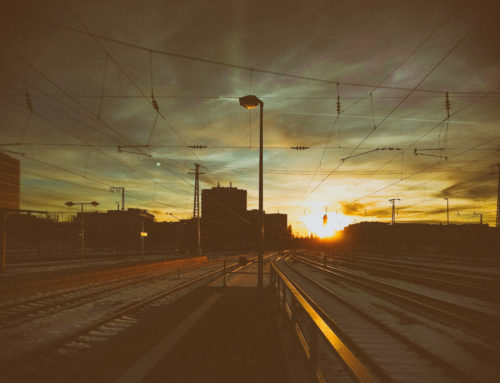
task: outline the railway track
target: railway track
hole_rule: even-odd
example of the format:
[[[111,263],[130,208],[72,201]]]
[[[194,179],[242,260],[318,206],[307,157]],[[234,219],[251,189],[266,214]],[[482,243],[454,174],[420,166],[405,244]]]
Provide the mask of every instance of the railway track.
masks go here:
[[[38,317],[31,322],[30,313],[25,313],[26,317],[20,317],[21,321],[28,322],[18,328],[0,328],[2,339],[15,339],[17,344],[23,341],[17,339],[17,333],[23,334],[25,328],[38,335],[26,335],[29,346],[23,348],[21,344],[18,350],[8,350],[13,353],[7,357],[5,351],[0,363],[8,365],[12,362],[19,367],[27,363],[32,364],[47,358],[65,347],[80,347],[82,343],[96,338],[96,334],[107,331],[115,327],[127,327],[134,323],[133,314],[145,307],[168,304],[196,288],[207,284],[222,277],[223,271],[230,272],[240,266],[235,262],[231,262],[224,268],[218,267],[214,270],[212,261],[212,268],[200,274],[199,270],[191,270],[190,276],[186,273],[182,280],[169,278],[168,284],[148,288],[147,278],[141,281],[143,288],[132,289],[132,285],[138,284],[132,280],[127,281],[126,284],[138,298],[126,299],[115,298],[113,301],[102,299],[102,293],[107,295],[106,290],[94,293],[83,294],[88,298],[85,302],[79,302],[82,307],[76,309],[72,307],[63,307],[60,312],[51,312],[52,306],[48,307],[46,311],[40,310]],[[45,332],[58,333],[45,340],[36,328],[41,328]],[[68,318],[74,318],[78,316],[85,316],[89,318],[81,319],[74,326]],[[96,307],[105,309],[101,314],[94,312]],[[123,286],[115,285],[114,290],[123,290]],[[64,329],[57,328],[58,323],[64,324]],[[37,343],[33,345],[33,339],[37,339]]]
[[[500,318],[498,314],[486,311],[482,311],[456,303],[448,301],[423,293],[396,286],[394,284],[388,283],[329,265],[325,266],[318,262],[302,257],[294,255],[294,258],[301,262],[308,264],[338,280],[344,281],[377,295],[398,305],[416,313],[425,315],[434,320],[437,320],[449,326],[458,327],[481,337],[486,340],[499,340],[500,332],[498,325]]]
[[[0,328],[6,328],[18,326],[22,323],[35,320],[64,310],[68,310],[91,302],[99,298],[113,294],[117,290],[144,284],[153,284],[157,282],[161,282],[167,279],[178,279],[178,272],[170,270],[169,272],[161,271],[151,274],[135,275],[115,280],[92,283],[79,288],[70,289],[66,291],[62,291],[45,296],[33,298],[17,303],[13,303],[0,306]],[[191,269],[200,265],[191,265]]]
[[[322,263],[326,260],[326,265],[343,266],[349,269],[365,271],[373,275],[413,282],[439,289],[495,303],[500,303],[500,276],[493,273],[478,272],[439,268],[422,265],[410,265],[395,261],[390,261],[349,255],[348,257],[320,257],[316,255],[307,254],[311,258]]]
[[[335,286],[318,280],[302,272],[287,262],[282,262],[283,269],[298,289],[307,289],[305,296],[311,296],[315,299],[311,303],[326,321],[360,359],[365,360],[381,381],[422,381],[427,379],[415,375],[415,371],[421,371],[424,376],[430,376],[426,381],[441,382],[453,381],[458,382],[492,381],[487,379],[479,378],[451,360],[440,353],[432,352],[413,338],[393,328],[365,310],[362,305],[356,304],[335,292]],[[490,372],[485,375],[489,377],[496,372]]]

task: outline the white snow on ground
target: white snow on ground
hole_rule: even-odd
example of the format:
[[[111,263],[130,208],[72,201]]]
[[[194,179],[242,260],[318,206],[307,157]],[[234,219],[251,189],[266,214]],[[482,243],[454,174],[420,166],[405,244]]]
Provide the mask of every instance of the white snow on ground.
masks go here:
[[[434,354],[444,359],[452,365],[481,380],[491,381],[491,376],[500,377],[500,368],[491,355],[500,354],[499,344],[478,339],[474,336],[463,331],[429,319],[423,316],[411,312],[371,294],[366,291],[340,281],[332,282],[332,277],[299,263],[295,263],[294,267],[330,289],[363,311],[417,343],[423,346]],[[317,291],[313,297],[334,320],[339,316],[338,305],[334,304],[331,297],[326,293],[319,293]],[[407,289],[423,287],[410,284],[404,284]],[[301,285],[307,286],[311,282],[303,281]],[[490,353],[490,362],[481,359],[488,359],[487,353]],[[435,292],[437,296],[442,298],[441,292]],[[465,297],[456,296],[458,301]],[[429,381],[435,381],[433,376]],[[426,294],[429,289],[424,289]]]
[[[0,360],[18,356],[73,333],[112,314],[128,304],[141,300],[147,297],[156,295],[207,272],[218,270],[221,266],[220,262],[213,264],[197,265],[192,269],[183,269],[178,280],[176,273],[172,274],[172,269],[165,270],[165,278],[146,282],[142,282],[126,287],[108,292],[105,291],[91,302],[68,309],[55,312],[30,320],[23,321],[16,327],[5,327],[0,322],[0,338],[2,346],[0,350]],[[116,322],[112,323],[102,327],[99,331],[101,335],[109,335],[105,329],[116,332]],[[64,292],[64,287],[51,292],[55,293]],[[87,285],[90,289],[97,284],[91,283]],[[133,322],[128,321],[124,329]],[[228,262],[228,266],[234,263]]]
[[[500,316],[500,307],[496,304],[471,297],[468,297],[450,292],[445,291],[415,283],[394,278],[377,276],[365,271],[350,268],[342,266],[335,266],[335,268],[341,270],[377,281],[388,284],[410,291],[418,293],[444,301],[457,304],[490,314]]]
[[[416,255],[402,254],[391,256],[381,254],[356,252],[352,255],[358,255],[367,259],[373,259],[400,264],[406,264],[409,266],[424,266],[432,268],[437,268],[449,271],[466,272],[476,272],[500,275],[500,265],[498,260],[493,264],[484,265],[482,264],[469,263],[465,264],[463,260],[450,258],[443,259],[438,256],[420,256]],[[348,259],[349,255],[347,253],[346,258]]]
[[[153,255],[155,256],[147,256],[143,257],[139,256],[132,256],[108,258],[85,258],[81,264],[79,259],[74,259],[63,261],[45,261],[24,263],[10,264],[7,265],[7,269],[0,275],[0,279],[18,275],[24,275],[32,273],[40,273],[67,270],[84,269],[95,267],[116,266],[130,264],[138,264],[142,262],[152,263],[153,262],[173,261],[177,259],[164,256]]]

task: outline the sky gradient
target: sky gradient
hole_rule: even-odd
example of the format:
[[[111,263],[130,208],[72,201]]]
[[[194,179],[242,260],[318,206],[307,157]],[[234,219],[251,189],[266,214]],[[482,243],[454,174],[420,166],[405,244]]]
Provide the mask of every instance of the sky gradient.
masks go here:
[[[474,2],[448,1],[314,1],[307,2],[273,1],[148,1],[52,1],[11,4],[1,17],[0,62],[0,150],[21,160],[21,208],[70,212],[63,202],[97,200],[100,210],[115,209],[120,195],[109,192],[109,186],[125,186],[127,207],[150,209],[160,221],[191,217],[194,179],[189,173],[196,163],[202,164],[201,188],[231,185],[248,190],[248,208],[257,208],[259,110],[246,111],[238,104],[238,97],[253,93],[264,101],[264,210],[287,213],[295,233],[308,234],[307,222],[328,210],[332,221],[391,220],[390,198],[401,198],[397,205],[397,221],[446,222],[446,196],[450,201],[450,220],[456,223],[479,222],[478,214],[483,212],[483,222],[495,224],[500,138],[500,51],[499,6],[493,1]],[[142,154],[118,153],[118,146],[148,146],[123,149]],[[289,149],[296,145],[310,147],[306,150]],[[191,149],[192,145],[205,145],[205,149]],[[446,91],[450,106],[447,120]],[[161,114],[153,107],[152,94]]]

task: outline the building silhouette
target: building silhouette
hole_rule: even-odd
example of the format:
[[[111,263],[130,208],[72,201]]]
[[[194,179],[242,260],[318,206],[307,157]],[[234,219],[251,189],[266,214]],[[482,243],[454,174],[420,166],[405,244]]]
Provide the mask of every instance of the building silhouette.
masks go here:
[[[20,203],[20,161],[0,152],[0,209],[4,208],[9,209],[19,209]]]
[[[227,187],[218,186],[202,190],[201,207],[201,226],[202,248],[211,250],[232,249],[239,249],[247,247],[247,234],[250,230],[249,223],[246,217],[247,209],[247,191],[236,188],[231,186]]]
[[[224,187],[219,186],[202,190],[201,213],[202,235],[202,249],[207,250],[251,250],[255,249],[259,233],[258,219],[259,215],[259,210],[247,210],[247,191],[230,186]],[[264,214],[264,240],[266,249],[283,247],[287,239],[291,237],[287,224],[287,215],[278,213],[270,214]]]

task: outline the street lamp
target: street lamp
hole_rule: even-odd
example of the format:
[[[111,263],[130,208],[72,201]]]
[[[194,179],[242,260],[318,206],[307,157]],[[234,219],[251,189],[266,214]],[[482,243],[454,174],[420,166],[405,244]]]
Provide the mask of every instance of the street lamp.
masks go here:
[[[66,202],[65,205],[69,207],[71,207],[75,205],[80,205],[81,207],[81,216],[80,227],[81,241],[81,245],[80,264],[84,263],[83,262],[84,252],[84,225],[83,206],[86,205],[91,205],[95,207],[99,205],[99,203],[95,201],[91,202]]]
[[[263,112],[264,104],[256,95],[249,95],[239,98],[240,105],[247,109],[253,109],[259,106],[260,108],[260,140],[259,163],[259,218],[258,223],[259,227],[258,250],[258,287],[261,291],[263,287],[263,238],[264,224],[263,201]]]
[[[449,198],[445,197],[443,198],[446,200],[447,208],[447,225],[449,225]]]

